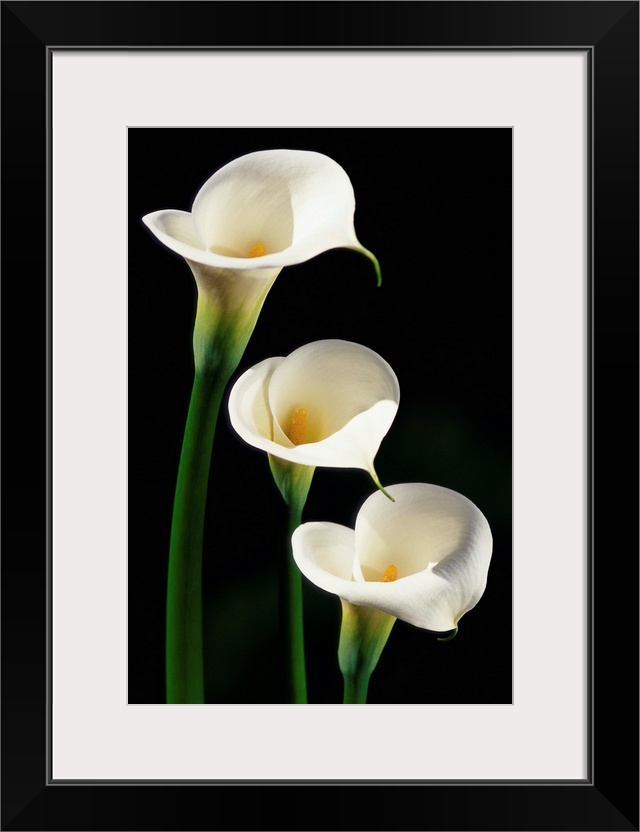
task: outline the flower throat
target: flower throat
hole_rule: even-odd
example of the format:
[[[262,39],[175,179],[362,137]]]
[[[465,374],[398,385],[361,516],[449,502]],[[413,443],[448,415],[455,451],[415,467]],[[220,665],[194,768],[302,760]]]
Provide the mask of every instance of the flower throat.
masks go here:
[[[251,248],[247,256],[248,258],[252,258],[264,256],[266,253],[266,247],[260,242],[255,242]]]
[[[288,433],[289,440],[296,446],[304,443],[306,438],[307,426],[307,414],[305,409],[301,407],[297,407],[293,412]]]

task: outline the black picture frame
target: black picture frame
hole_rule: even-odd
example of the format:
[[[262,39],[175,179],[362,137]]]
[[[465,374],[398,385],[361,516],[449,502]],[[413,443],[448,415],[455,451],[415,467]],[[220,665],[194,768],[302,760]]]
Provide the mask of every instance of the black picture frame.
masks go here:
[[[638,830],[638,822],[638,195],[638,2],[476,2],[243,2],[2,2],[3,286],[7,344],[3,365],[5,386],[2,590],[2,830],[322,829],[529,830]],[[195,784],[163,782],[56,783],[49,778],[50,640],[49,613],[51,464],[50,187],[48,163],[50,123],[50,60],[53,49],[173,48],[238,47],[247,48],[414,48],[585,49],[590,59],[590,216],[591,232],[589,334],[589,495],[590,691],[589,771],[586,781],[361,782],[349,781]],[[214,11],[224,28],[208,25]]]

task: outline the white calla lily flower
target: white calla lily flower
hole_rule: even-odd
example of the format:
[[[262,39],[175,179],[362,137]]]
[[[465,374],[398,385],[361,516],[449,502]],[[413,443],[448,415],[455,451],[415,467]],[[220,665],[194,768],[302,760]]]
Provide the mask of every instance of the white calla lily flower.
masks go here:
[[[256,269],[282,267],[303,262],[333,248],[351,248],[366,255],[377,265],[376,257],[358,242],[354,228],[355,197],[350,179],[342,167],[326,155],[314,151],[283,149],[251,152],[230,162],[213,174],[203,185],[195,198],[191,213],[177,210],[156,211],[144,217],[145,223],[163,243],[186,259],[204,266],[225,269]]]
[[[371,349],[355,343],[341,340],[321,340],[302,346],[287,356],[266,359],[245,372],[236,382],[231,391],[228,405],[231,424],[242,439],[250,445],[286,462],[309,467],[359,468],[368,471],[379,486],[373,462],[380,445],[395,417],[399,402],[399,384],[395,373],[388,363]]]
[[[292,534],[292,554],[298,569],[315,585],[340,597],[342,605],[342,620],[338,653],[339,664],[344,678],[344,704],[366,704],[369,680],[397,618],[430,631],[457,633],[459,619],[477,604],[485,589],[492,550],[492,535],[486,518],[471,501],[454,491],[431,484],[409,483],[389,486],[392,504],[377,491],[365,501],[357,516],[354,530],[334,523],[312,522],[300,525]]]
[[[269,290],[282,267],[302,263],[332,248],[348,248],[364,254],[373,262],[380,281],[379,264],[374,255],[358,242],[354,228],[355,196],[349,177],[341,166],[324,154],[303,150],[277,149],[250,153],[233,160],[213,174],[200,189],[189,212],[173,209],[156,211],[143,217],[143,222],[163,244],[186,260],[192,271],[197,285],[199,302],[194,337],[196,367],[206,364],[208,360],[220,360],[220,345],[212,346],[212,333],[223,339],[226,364],[239,360]],[[240,345],[235,344],[238,334],[246,335]]]
[[[478,603],[485,589],[492,550],[492,536],[488,522],[480,510],[464,496],[447,488],[425,483],[409,483],[389,486],[387,490],[396,499],[392,504],[377,491],[367,499],[358,513],[354,530],[333,523],[321,522],[303,523],[292,535],[293,556],[301,572],[313,583],[354,606],[372,608],[421,628],[437,632],[456,630],[461,617]]]

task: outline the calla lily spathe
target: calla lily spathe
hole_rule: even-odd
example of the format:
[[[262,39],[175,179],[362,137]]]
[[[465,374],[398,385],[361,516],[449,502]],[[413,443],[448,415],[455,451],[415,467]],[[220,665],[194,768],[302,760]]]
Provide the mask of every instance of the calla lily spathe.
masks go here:
[[[328,522],[303,523],[292,535],[292,554],[301,572],[318,587],[335,594],[352,606],[371,608],[429,631],[446,632],[456,629],[462,616],[477,604],[484,592],[492,553],[492,536],[488,522],[480,510],[468,499],[455,491],[432,484],[408,483],[390,486],[386,489],[396,499],[392,504],[378,491],[367,499],[357,515],[355,530]]]
[[[191,212],[173,209],[156,211],[143,217],[143,221],[158,239],[170,249],[185,258],[193,273],[198,288],[198,306],[194,336],[196,368],[211,360],[220,362],[221,351],[226,364],[238,363],[268,292],[281,269],[286,266],[302,263],[330,249],[345,247],[365,254],[373,263],[379,278],[379,265],[374,255],[358,242],[354,228],[355,196],[349,177],[340,165],[323,154],[304,150],[275,149],[255,152],[237,158],[220,169],[207,180],[196,195]]]
[[[349,177],[341,166],[325,155],[314,151],[275,149],[250,153],[233,160],[213,174],[203,185],[195,198],[191,213],[178,210],[157,211],[144,217],[144,222],[163,243],[189,261],[220,269],[247,269],[278,268],[303,262],[333,248],[347,247],[361,252],[377,263],[375,257],[358,242],[354,228],[355,196]],[[261,249],[252,249],[258,243]]]
[[[231,391],[228,405],[231,424],[244,441],[276,458],[302,466],[317,467],[360,468],[369,472],[378,482],[372,462],[394,419],[399,405],[399,385],[395,372],[385,360],[372,350],[359,344],[342,340],[321,340],[302,346],[287,356],[266,359],[245,372],[236,382]]]

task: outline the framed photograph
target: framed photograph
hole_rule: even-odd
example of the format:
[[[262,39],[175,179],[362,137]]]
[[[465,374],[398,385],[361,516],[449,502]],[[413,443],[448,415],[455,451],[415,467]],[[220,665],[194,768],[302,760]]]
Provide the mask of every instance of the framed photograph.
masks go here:
[[[3,589],[3,829],[211,829],[638,830],[638,588],[637,475],[638,283],[638,2],[473,2],[259,3],[3,3],[4,309],[20,310],[18,361],[5,361],[16,407],[6,407]],[[382,556],[377,528],[405,487],[463,500],[468,542],[458,526],[423,527],[413,516],[385,529]],[[291,694],[289,584],[295,572],[304,622],[304,691]],[[355,527],[355,606],[334,556]],[[337,371],[367,358],[340,393],[359,403],[337,424]],[[268,205],[268,222],[227,196],[238,182]],[[200,222],[214,200],[228,207],[220,240]],[[215,363],[217,408],[192,421]],[[341,456],[355,414],[362,465]],[[243,401],[258,375],[277,371],[265,398]],[[320,171],[336,186],[318,203],[306,179]],[[415,564],[429,534],[456,544]],[[364,380],[384,376],[382,402],[363,401]],[[448,586],[446,616],[432,587],[432,572]],[[322,374],[307,357],[344,356]],[[346,668],[353,655],[368,668],[357,680]],[[186,567],[175,553],[199,536]],[[260,279],[266,281],[251,309],[244,300]],[[196,470],[205,491],[189,491]],[[254,182],[270,168],[268,189]]]
[[[193,378],[193,331],[197,289],[183,258],[161,244],[140,219],[156,206],[190,204],[201,180],[233,159],[242,164],[266,148],[293,148],[301,160],[329,159],[347,172],[356,197],[356,234],[370,244],[380,264],[381,284],[369,259],[338,247],[281,271],[267,296],[240,363],[230,379],[216,429],[207,496],[203,556],[205,702],[209,704],[288,704],[280,653],[287,629],[279,620],[287,590],[279,591],[279,555],[287,522],[286,505],[271,475],[266,452],[242,438],[232,426],[230,391],[249,368],[273,357],[311,349],[367,347],[389,364],[397,378],[401,402],[376,455],[375,469],[383,484],[431,482],[457,491],[483,510],[492,531],[494,554],[483,602],[476,605],[474,635],[452,641],[449,657],[435,635],[402,620],[396,622],[367,689],[368,704],[507,704],[513,701],[511,620],[512,272],[512,132],[510,128],[163,128],[128,128],[129,216],[128,365],[129,486],[128,537],[128,702],[139,705],[165,703],[165,617],[168,545],[179,458]],[[339,598],[303,581],[303,612],[308,704],[327,705],[343,702],[342,677],[337,662],[342,610]],[[324,464],[320,457],[305,503],[302,520],[353,526],[357,511],[377,487],[366,470]],[[165,177],[156,175],[168,157],[182,160]],[[488,648],[486,627],[501,634]],[[423,188],[433,195],[428,209],[421,195]],[[453,660],[453,648],[463,647],[464,654]],[[482,615],[492,616],[494,624],[482,624]]]

